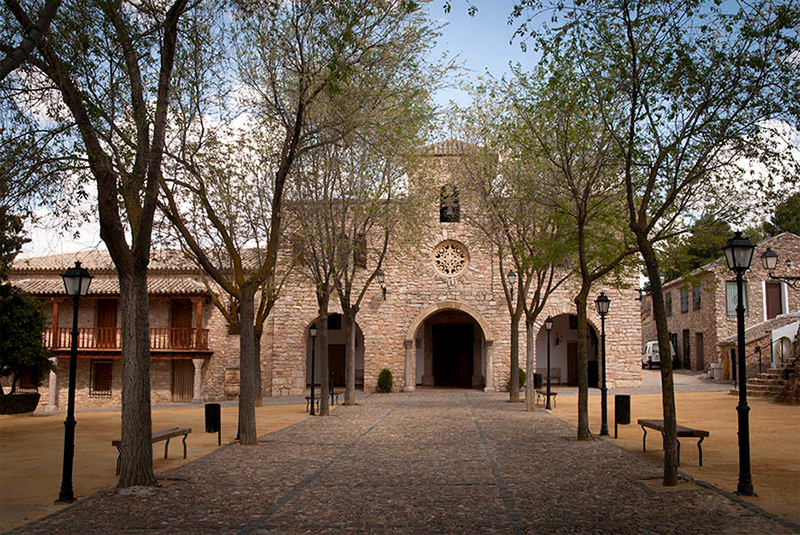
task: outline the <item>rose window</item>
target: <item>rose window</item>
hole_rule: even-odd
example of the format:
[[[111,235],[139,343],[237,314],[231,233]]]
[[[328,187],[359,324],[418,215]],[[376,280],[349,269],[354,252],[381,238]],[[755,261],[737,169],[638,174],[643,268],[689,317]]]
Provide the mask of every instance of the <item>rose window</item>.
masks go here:
[[[435,247],[432,256],[434,266],[438,273],[447,277],[454,277],[463,273],[468,265],[469,257],[466,247],[461,243],[454,241],[444,241]]]

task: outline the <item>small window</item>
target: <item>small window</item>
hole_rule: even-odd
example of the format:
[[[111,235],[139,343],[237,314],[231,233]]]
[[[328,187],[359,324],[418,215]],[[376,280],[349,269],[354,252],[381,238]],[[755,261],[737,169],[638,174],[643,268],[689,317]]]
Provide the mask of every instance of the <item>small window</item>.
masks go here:
[[[113,361],[109,360],[91,360],[90,365],[90,389],[89,393],[90,397],[111,397],[112,393],[112,379]]]
[[[328,330],[341,330],[341,314],[328,314]]]
[[[354,245],[354,265],[358,268],[366,268],[367,264],[367,242],[365,234],[358,234],[356,238]]]
[[[440,197],[440,223],[460,222],[460,206],[458,192],[456,187],[452,185],[446,185],[441,188]]]
[[[693,310],[697,310],[701,309],[701,297],[702,293],[700,285],[697,284],[693,286],[692,291],[693,306]]]
[[[687,313],[689,309],[689,297],[687,288],[683,288],[680,292],[681,306],[681,313]]]
[[[671,317],[672,313],[672,299],[671,292],[667,292],[664,297],[665,301],[666,315]]]
[[[572,330],[577,330],[578,326],[578,319],[577,315],[570,315],[569,318],[569,329]]]
[[[727,315],[731,317],[736,317],[736,309],[738,302],[737,295],[738,297],[737,285],[736,281],[726,281],[726,293]],[[743,288],[743,303],[745,311],[745,315],[749,315],[748,302],[748,286],[747,281],[744,281]]]

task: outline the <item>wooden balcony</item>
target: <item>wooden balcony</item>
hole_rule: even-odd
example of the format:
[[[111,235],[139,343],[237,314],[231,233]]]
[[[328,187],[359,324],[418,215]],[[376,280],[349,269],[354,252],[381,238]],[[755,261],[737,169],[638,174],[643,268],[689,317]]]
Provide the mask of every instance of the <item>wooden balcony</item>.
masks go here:
[[[182,328],[150,328],[150,349],[154,352],[209,352],[208,341],[208,329]],[[121,328],[78,328],[78,350],[94,352],[107,351],[113,352],[121,350]],[[71,328],[57,328],[54,338],[53,328],[44,330],[44,338],[46,347],[56,350],[69,350],[71,342]]]

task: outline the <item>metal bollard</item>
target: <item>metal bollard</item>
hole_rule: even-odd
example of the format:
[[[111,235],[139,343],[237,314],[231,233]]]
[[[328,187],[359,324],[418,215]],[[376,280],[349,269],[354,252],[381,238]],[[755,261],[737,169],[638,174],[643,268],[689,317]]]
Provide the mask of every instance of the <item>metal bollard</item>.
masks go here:
[[[615,400],[615,438],[618,438],[618,425],[621,424],[625,425],[630,424],[631,418],[630,395],[619,394],[614,396]]]
[[[218,433],[218,445],[221,445],[221,409],[219,403],[207,403],[205,406],[205,429],[207,433]]]

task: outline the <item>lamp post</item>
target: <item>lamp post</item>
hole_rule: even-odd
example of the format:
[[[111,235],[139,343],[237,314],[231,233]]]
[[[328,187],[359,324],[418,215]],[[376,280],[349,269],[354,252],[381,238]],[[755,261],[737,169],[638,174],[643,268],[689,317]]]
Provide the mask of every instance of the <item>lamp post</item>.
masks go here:
[[[67,415],[65,422],[65,431],[63,461],[62,480],[59,496],[55,503],[71,503],[75,501],[72,482],[75,439],[75,431],[76,421],[74,415],[76,380],[78,336],[78,316],[80,296],[85,296],[88,292],[92,277],[86,269],[82,267],[80,262],[76,261],[75,266],[68,269],[61,276],[64,283],[66,294],[73,297],[73,324],[71,334],[71,346],[69,366],[68,398]]]
[[[385,284],[385,276],[384,272],[380,269],[378,269],[375,274],[376,279],[380,286],[382,291],[383,296],[383,300],[386,300],[386,296],[387,288]]]
[[[750,469],[749,418],[749,408],[747,404],[746,391],[745,337],[743,275],[749,269],[755,245],[746,238],[742,237],[741,232],[736,232],[734,237],[728,241],[723,250],[729,269],[736,271],[737,295],[737,346],[738,362],[739,402],[737,406],[738,420],[739,474],[737,489],[737,494],[747,496],[755,496]]]
[[[317,328],[316,323],[312,323],[310,327],[310,332],[312,344],[311,345],[311,376],[310,399],[310,415],[315,415],[315,389],[315,341],[317,333]]]
[[[513,307],[514,293],[514,287],[516,283],[517,275],[513,270],[508,271],[507,278],[510,289],[511,301]]]
[[[774,271],[777,266],[779,255],[769,247],[761,256],[761,260],[763,267],[769,272],[770,279],[785,282],[791,287],[796,290],[800,290],[800,276],[775,276]],[[785,263],[786,267],[790,269],[792,265],[791,259],[787,259]]]
[[[547,367],[546,390],[546,404],[545,408],[548,410],[551,410],[550,402],[551,388],[550,365],[550,335],[553,327],[554,321],[552,317],[548,316],[545,321],[545,326],[547,333]]]
[[[606,373],[606,360],[605,337],[605,317],[609,310],[610,304],[610,300],[602,291],[595,301],[597,311],[601,318],[601,365],[602,369],[601,388],[601,407],[602,419],[600,435],[605,436],[609,435],[607,423],[607,396]]]

